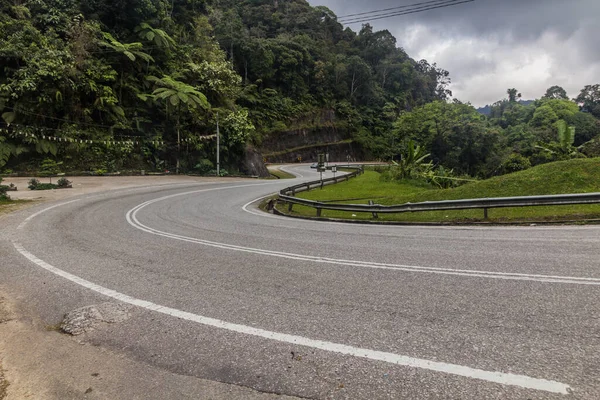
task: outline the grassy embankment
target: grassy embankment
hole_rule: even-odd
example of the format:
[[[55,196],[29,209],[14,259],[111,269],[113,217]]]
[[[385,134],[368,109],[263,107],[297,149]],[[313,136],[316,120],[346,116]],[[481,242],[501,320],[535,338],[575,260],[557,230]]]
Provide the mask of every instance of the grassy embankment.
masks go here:
[[[380,174],[374,171],[367,171],[364,175],[343,183],[299,194],[301,198],[339,203],[366,204],[371,200],[378,204],[390,205],[410,202],[516,196],[543,195],[569,193],[600,192],[600,158],[557,162],[538,166],[524,171],[475,182],[451,189],[436,189],[424,183],[411,181],[395,182],[385,182],[380,180]],[[508,208],[489,209],[489,222],[523,222],[600,219],[600,203],[590,205],[578,205]],[[470,222],[483,221],[483,210],[463,210],[392,214],[379,214],[379,220],[384,221],[428,222]],[[372,218],[371,213],[353,213],[323,210],[322,217],[367,220]],[[294,205],[293,214],[297,215],[316,216],[315,208]],[[287,208],[280,206],[281,210],[287,212]]]
[[[29,200],[18,200],[0,199],[0,215],[9,213],[18,210],[22,208],[27,204],[32,202]]]
[[[296,177],[294,175],[280,169],[276,167],[271,167],[273,168],[268,168],[270,174],[274,177],[278,179],[292,179]]]

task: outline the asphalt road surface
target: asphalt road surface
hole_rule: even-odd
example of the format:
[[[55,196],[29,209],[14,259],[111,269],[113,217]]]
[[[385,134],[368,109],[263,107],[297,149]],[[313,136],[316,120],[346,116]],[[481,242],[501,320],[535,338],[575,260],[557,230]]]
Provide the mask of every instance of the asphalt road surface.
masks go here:
[[[319,399],[338,398],[373,399],[600,399],[600,226],[532,227],[426,227],[372,226],[289,219],[259,212],[254,201],[295,181],[234,180],[224,183],[187,184],[123,190],[82,196],[16,213],[2,229],[0,247],[5,261],[0,268],[7,285],[17,288],[32,309],[58,321],[70,309],[110,301],[132,307],[129,320],[101,326],[83,335],[83,341],[113,350],[129,358],[179,374],[240,385],[264,392]],[[315,179],[316,172],[305,166],[288,168],[302,180]]]

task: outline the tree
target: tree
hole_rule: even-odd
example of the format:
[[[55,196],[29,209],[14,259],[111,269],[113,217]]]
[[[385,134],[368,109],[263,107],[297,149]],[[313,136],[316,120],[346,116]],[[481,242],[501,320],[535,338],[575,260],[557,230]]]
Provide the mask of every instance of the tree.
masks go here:
[[[358,56],[353,56],[348,59],[347,72],[349,81],[350,99],[356,99],[358,93],[367,91],[370,87],[372,76],[371,70],[368,64],[363,59]]]
[[[142,51],[144,46],[140,42],[126,43],[122,43],[118,41],[109,33],[103,31],[103,38],[105,39],[98,42],[100,46],[108,48],[116,53],[124,56],[132,62],[139,58],[146,62],[154,61],[154,59],[148,54]],[[122,104],[122,93],[125,67],[120,61],[121,68],[119,90],[119,103]]]
[[[180,160],[180,145],[181,141],[180,130],[180,121],[182,108],[189,112],[199,107],[205,109],[209,108],[210,106],[205,95],[186,83],[176,80],[166,74],[161,79],[154,76],[147,77],[148,81],[152,82],[159,87],[154,90],[151,96],[156,100],[165,103],[168,116],[171,109],[175,112],[176,118],[177,142],[177,150],[176,173],[179,174]]]
[[[576,129],[576,134],[574,144],[575,146],[579,146],[591,140],[596,137],[600,137],[600,120],[594,118],[591,114],[582,112],[577,112],[572,119],[572,124]]]
[[[534,113],[531,122],[530,120],[530,125],[534,127],[543,128],[548,128],[556,122],[559,118],[554,110],[551,106],[547,105],[543,105],[538,107]]]
[[[453,169],[462,174],[481,175],[488,175],[493,168],[487,168],[486,165],[496,150],[496,144],[498,140],[497,130],[489,127],[484,117],[477,112],[471,105],[458,103],[448,103],[441,101],[436,101],[415,109],[411,112],[403,113],[395,124],[395,132],[398,141],[404,141],[410,139],[417,141],[430,153],[433,161],[436,165],[440,164],[447,168]]]
[[[519,99],[522,97],[521,93],[518,93],[517,89],[513,88],[507,90],[507,93],[509,97],[509,102],[511,103],[515,103]]]
[[[583,111],[588,112],[595,116],[596,118],[600,118],[600,84],[593,85],[587,85],[583,88],[578,96],[575,100],[580,106]]]
[[[550,99],[559,99],[568,100],[567,92],[562,87],[558,86],[555,85],[547,89],[547,90],[543,98]]]
[[[568,159],[580,157],[586,158],[585,156],[578,152],[576,148],[573,145],[575,137],[575,127],[571,126],[568,126],[567,122],[563,120],[559,120],[556,124],[558,135],[558,143],[554,144],[554,143],[540,145],[536,147],[560,159]]]

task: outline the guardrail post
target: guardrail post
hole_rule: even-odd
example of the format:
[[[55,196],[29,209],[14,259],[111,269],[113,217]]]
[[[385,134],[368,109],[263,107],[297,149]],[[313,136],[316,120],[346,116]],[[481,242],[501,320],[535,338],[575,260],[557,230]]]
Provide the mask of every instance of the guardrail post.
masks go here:
[[[307,191],[310,191],[310,184],[306,184]]]
[[[317,212],[317,217],[321,217],[322,211],[322,209],[320,208],[316,208]]]
[[[372,212],[372,215],[374,219],[378,219],[378,213],[376,212]],[[368,202],[370,206],[373,206],[374,204],[375,203],[371,200],[368,201],[370,202]]]
[[[291,212],[293,207],[293,203],[289,202],[291,203],[288,203],[288,212]]]
[[[488,208],[484,208],[484,219],[487,220],[488,220]]]
[[[292,188],[292,196],[295,196],[296,194],[295,188]]]

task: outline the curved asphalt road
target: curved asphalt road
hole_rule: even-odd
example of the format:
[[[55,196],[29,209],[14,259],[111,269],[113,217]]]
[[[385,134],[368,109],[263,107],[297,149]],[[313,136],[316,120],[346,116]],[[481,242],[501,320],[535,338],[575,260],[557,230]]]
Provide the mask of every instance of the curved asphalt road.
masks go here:
[[[0,266],[8,284],[18,289],[36,311],[58,320],[72,308],[107,301],[136,304],[131,319],[87,333],[84,340],[172,372],[251,387],[258,390],[310,398],[503,399],[600,399],[600,227],[546,227],[474,228],[373,226],[295,220],[264,214],[248,203],[294,182],[241,180],[233,182],[134,189],[87,196],[15,215],[20,219],[3,231],[0,248],[10,262]],[[302,174],[301,180],[314,179],[315,173],[306,167],[290,167],[290,172]]]

